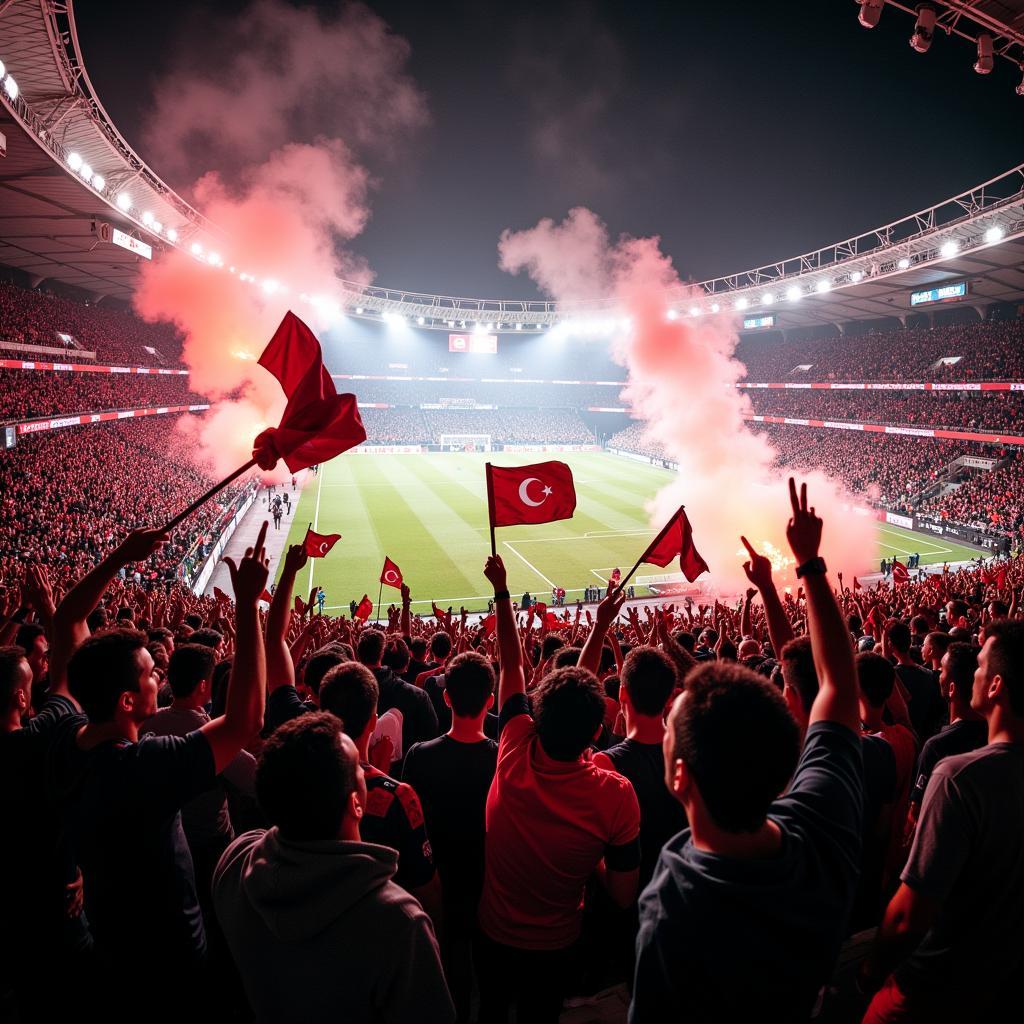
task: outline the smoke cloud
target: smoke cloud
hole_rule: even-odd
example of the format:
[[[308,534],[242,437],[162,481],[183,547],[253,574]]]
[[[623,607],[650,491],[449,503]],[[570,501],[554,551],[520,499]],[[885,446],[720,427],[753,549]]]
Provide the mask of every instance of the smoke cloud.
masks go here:
[[[182,425],[199,454],[225,475],[249,458],[255,434],[278,421],[285,404],[278,384],[255,361],[289,307],[318,331],[338,316],[339,278],[369,283],[371,271],[348,246],[366,227],[375,180],[368,163],[390,153],[427,121],[425,101],[404,71],[409,46],[390,33],[384,21],[360,5],[346,6],[331,18],[275,0],[258,0],[248,9],[205,29],[203,38],[216,39],[217,52],[189,49],[159,88],[147,140],[147,155],[163,173],[197,175],[188,192],[213,228],[197,237],[207,256],[216,251],[219,266],[175,249],[144,265],[133,302],[143,319],[175,322],[184,335],[183,354],[193,389],[212,399],[216,407],[199,423],[187,417]]]
[[[739,539],[742,534],[775,561],[780,584],[796,581],[784,529],[790,514],[785,477],[774,465],[775,452],[765,437],[751,432],[742,419],[750,400],[734,386],[746,370],[733,356],[738,337],[732,317],[723,313],[672,321],[665,316],[670,305],[688,307],[699,295],[680,281],[670,259],[659,250],[659,239],[623,237],[613,243],[603,223],[589,210],[577,207],[560,225],[545,219],[529,231],[503,233],[499,245],[500,267],[514,274],[525,270],[541,288],[558,301],[572,301],[597,294],[614,297],[618,315],[630,318],[631,328],[615,340],[614,357],[628,369],[628,383],[622,394],[634,417],[645,421],[645,437],[660,444],[680,468],[677,477],[660,491],[649,507],[652,530],[659,529],[680,505],[686,506],[697,547],[711,568],[710,586],[721,593],[734,593],[748,586],[741,566],[746,557]],[[874,549],[873,520],[855,510],[858,502],[836,481],[820,472],[804,474],[812,502],[824,520],[823,554],[832,569],[854,574],[865,568]]]

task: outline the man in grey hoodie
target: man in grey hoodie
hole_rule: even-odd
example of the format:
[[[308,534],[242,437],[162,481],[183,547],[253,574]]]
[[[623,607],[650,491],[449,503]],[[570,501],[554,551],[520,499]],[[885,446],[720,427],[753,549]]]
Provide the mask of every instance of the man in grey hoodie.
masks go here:
[[[273,828],[244,833],[227,848],[214,873],[213,895],[216,912],[258,1021],[404,1022],[416,1019],[444,1024],[455,1019],[431,922],[417,901],[392,881],[398,864],[396,851],[360,841],[359,824],[366,803],[366,786],[356,747],[332,714],[311,711],[280,726],[265,744],[256,770],[256,795]]]

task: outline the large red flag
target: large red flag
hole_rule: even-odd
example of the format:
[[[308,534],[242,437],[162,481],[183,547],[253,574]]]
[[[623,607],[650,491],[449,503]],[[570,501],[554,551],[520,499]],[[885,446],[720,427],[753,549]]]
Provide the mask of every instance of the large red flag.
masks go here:
[[[709,567],[694,546],[691,526],[682,506],[673,517],[664,531],[648,548],[640,560],[647,563],[665,567],[678,555],[681,570],[689,582],[693,582],[703,573],[709,571]]]
[[[493,635],[496,628],[496,617],[495,613],[490,613],[481,620],[481,624],[487,636]]]
[[[366,440],[366,434],[358,412],[355,395],[337,393],[332,380],[323,364],[320,344],[306,324],[288,311],[258,362],[278,379],[289,402],[278,427],[265,430],[254,440],[254,456],[261,468],[271,469],[280,456],[293,474],[314,464],[326,461]]]
[[[321,535],[308,527],[304,543],[306,553],[310,557],[321,558],[326,556],[341,537],[340,534]]]
[[[390,587],[397,589],[401,589],[403,582],[402,574],[400,569],[390,558],[386,556],[384,565],[381,573],[379,582]]]
[[[909,581],[909,572],[906,566],[897,559],[894,558],[892,568],[892,575],[894,583],[904,583]]]
[[[364,594],[356,609],[354,617],[365,621],[368,619],[373,610],[373,605],[367,594]]]
[[[487,466],[490,521],[492,526],[497,527],[525,524],[540,524],[572,517],[576,506],[576,497],[571,469],[562,462],[553,461],[518,467],[501,467]]]

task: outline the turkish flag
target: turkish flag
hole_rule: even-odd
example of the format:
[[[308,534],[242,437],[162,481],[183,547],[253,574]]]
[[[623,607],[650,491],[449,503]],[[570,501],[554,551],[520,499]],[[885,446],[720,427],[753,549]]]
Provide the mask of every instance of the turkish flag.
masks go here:
[[[261,594],[259,600],[268,603],[272,603],[272,596],[267,589],[264,589]]]
[[[893,559],[892,574],[894,583],[904,583],[909,581],[909,572],[906,566],[897,559]]]
[[[278,427],[265,430],[254,440],[254,457],[262,469],[270,470],[281,457],[292,473],[328,460],[366,440],[366,432],[359,415],[355,396],[347,393],[339,395],[323,363],[321,345],[306,324],[288,311],[258,362],[278,379],[288,400],[286,408]]]
[[[554,612],[546,612],[544,621],[545,625],[548,630],[559,630],[567,628],[570,623],[558,617]]]
[[[305,551],[309,557],[321,558],[326,556],[341,537],[340,534],[321,535],[308,528],[304,543]]]
[[[859,581],[857,577],[853,577],[853,587],[854,591],[862,589],[862,586]]]
[[[379,580],[382,584],[387,585],[396,589],[401,589],[403,582],[402,574],[400,569],[390,558],[386,556],[384,565]]]
[[[689,582],[693,582],[703,573],[709,571],[707,564],[694,546],[691,526],[683,508],[680,507],[661,534],[648,548],[640,561],[665,568],[678,554],[681,570]]]
[[[493,635],[496,627],[496,616],[494,613],[490,613],[481,620],[481,624],[487,636]]]
[[[497,467],[487,464],[489,510],[491,525],[495,527],[529,524],[539,524],[571,518],[576,506],[576,496],[571,469],[562,462],[552,461],[519,467]]]
[[[364,594],[355,611],[355,617],[364,621],[368,619],[373,610],[373,606],[372,602],[365,593]]]
[[[547,604],[540,602],[535,602],[534,609],[536,615],[539,620],[543,621],[544,618],[547,612]]]

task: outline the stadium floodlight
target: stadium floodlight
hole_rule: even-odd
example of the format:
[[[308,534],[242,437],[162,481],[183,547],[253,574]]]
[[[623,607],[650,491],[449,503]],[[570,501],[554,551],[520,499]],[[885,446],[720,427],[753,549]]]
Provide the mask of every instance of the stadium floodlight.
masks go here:
[[[201,244],[197,242],[193,242],[191,245],[191,253],[196,256],[201,256],[203,252],[203,248]]]
[[[93,187],[98,191],[102,191],[105,186],[105,178],[99,173],[93,175],[92,182]]]
[[[997,226],[993,226],[986,230],[985,235],[985,239],[986,243],[993,244],[1001,241],[1005,233],[1001,227]]]
[[[11,101],[17,100],[19,93],[19,88],[15,79],[9,73],[4,80],[4,89]]]
[[[989,74],[993,69],[994,64],[993,49],[993,37],[988,33],[980,33],[977,39],[977,60],[973,66],[975,72],[982,75]]]
[[[959,244],[951,239],[942,245],[940,249],[940,255],[945,258],[949,258],[956,255],[959,251]]]
[[[786,299],[792,302],[799,301],[803,296],[803,292],[799,286],[793,285],[786,291]]]
[[[6,73],[5,63],[0,59],[0,79],[2,79]]]
[[[167,237],[172,243],[177,241],[178,237],[177,231],[173,228],[168,228],[167,233]],[[231,270],[234,272],[234,268],[232,266]]]
[[[280,287],[279,283],[274,279],[268,278],[263,280],[261,287],[265,294],[272,295],[278,291]]]
[[[910,266],[910,261],[908,257],[903,257],[898,261],[897,265],[899,269],[904,270],[908,269]]]
[[[876,27],[879,21],[881,13],[886,0],[857,0],[859,7],[858,22],[862,27],[870,29]]]
[[[816,287],[816,291],[820,294],[829,292],[832,287],[832,282],[827,279],[822,279],[817,282]]]
[[[692,306],[689,310],[689,314],[693,317],[697,317],[701,315],[703,310],[698,306]]]
[[[141,218],[143,223],[147,226],[151,226],[154,221],[154,217],[151,211],[146,210],[148,211],[144,211]]]
[[[364,309],[362,306],[358,306],[355,311],[357,315],[361,315],[364,313]]]
[[[515,330],[520,331],[524,328],[522,323],[516,323],[515,326]]]
[[[83,163],[83,159],[79,153],[73,151],[68,154],[66,160],[68,165],[72,170],[77,172]]]
[[[221,266],[223,262],[222,258],[217,252],[211,251],[207,258],[209,263],[214,266]]]
[[[734,304],[734,309],[739,310],[744,310],[748,307],[749,303],[748,299],[744,296],[739,297]]]
[[[677,310],[671,308],[667,311],[666,316],[668,320],[673,321],[678,318],[678,314]]]
[[[712,313],[719,313],[721,306],[717,303],[712,303],[710,308]]]
[[[916,52],[923,53],[927,52],[932,42],[937,15],[934,5],[930,3],[918,3],[916,7],[917,17],[914,32],[909,41],[910,45]]]
[[[454,320],[447,320],[445,325],[449,328],[454,328],[456,324]]]
[[[161,221],[154,220],[151,225],[151,230],[156,234],[161,234],[163,226]]]
[[[851,273],[850,278],[853,283],[857,283],[862,280],[863,274],[861,270],[856,270]]]
[[[426,323],[425,317],[421,315],[417,317],[417,323],[422,326]]]
[[[93,174],[93,170],[89,164],[83,162],[78,172],[81,177],[86,181],[90,181]]]
[[[775,299],[774,294],[770,292],[766,292],[761,298],[761,305],[770,305],[774,303]]]
[[[120,192],[116,198],[116,205],[123,211],[127,212],[131,206],[131,198],[126,192]]]

